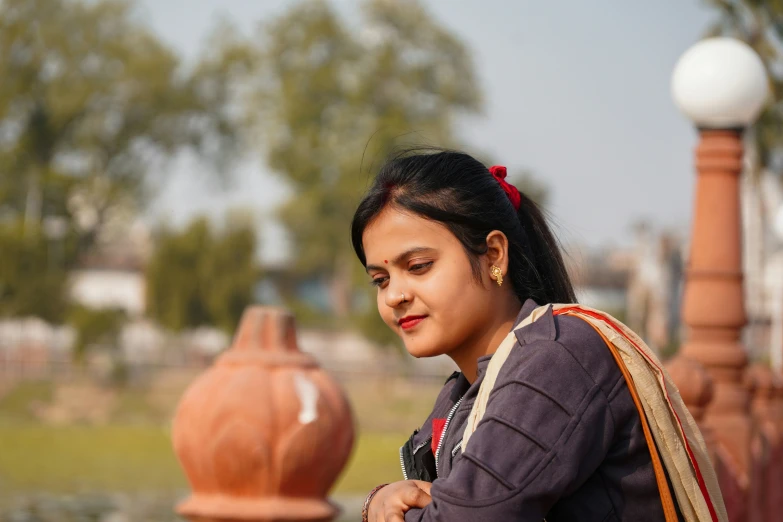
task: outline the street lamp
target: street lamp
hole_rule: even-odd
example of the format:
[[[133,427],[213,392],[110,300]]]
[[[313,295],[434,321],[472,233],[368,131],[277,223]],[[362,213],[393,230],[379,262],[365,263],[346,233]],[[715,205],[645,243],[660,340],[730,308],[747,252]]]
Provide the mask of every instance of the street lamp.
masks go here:
[[[685,278],[682,319],[686,326],[687,336],[681,352],[683,356],[701,363],[713,380],[714,394],[705,411],[703,424],[713,433],[715,439],[731,456],[740,474],[748,478],[751,428],[748,390],[742,385],[747,358],[740,340],[741,332],[746,322],[743,291],[739,181],[743,163],[742,131],[755,121],[768,96],[768,81],[764,66],[757,54],[746,44],[730,38],[711,38],[699,42],[683,54],[675,68],[672,80],[673,98],[678,106],[695,124],[699,131],[700,139],[696,149],[697,178],[689,260]]]
[[[753,49],[743,42],[730,38],[721,37],[702,40],[684,53],[676,64],[672,79],[672,92],[676,105],[701,129],[738,129],[746,127],[753,123],[763,107],[768,95],[768,80],[763,63]]]

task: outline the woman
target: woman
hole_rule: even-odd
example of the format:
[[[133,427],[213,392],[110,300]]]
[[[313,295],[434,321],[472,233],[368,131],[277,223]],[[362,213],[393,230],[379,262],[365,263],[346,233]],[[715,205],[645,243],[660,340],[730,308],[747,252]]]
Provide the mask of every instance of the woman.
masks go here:
[[[656,481],[655,446],[645,434],[640,412],[619,365],[599,331],[580,318],[539,307],[551,303],[576,303],[575,295],[555,239],[537,205],[505,180],[505,168],[489,169],[470,156],[459,152],[412,153],[387,162],[357,209],[352,225],[352,243],[376,290],[379,315],[400,337],[413,357],[450,356],[459,367],[438,396],[431,415],[400,450],[404,480],[374,489],[366,500],[364,517],[371,522],[538,521],[682,520],[681,499],[667,511],[662,499],[670,471]],[[513,345],[493,372],[491,389],[483,393],[481,417],[474,417],[479,393],[493,355],[507,337]],[[721,499],[715,499],[719,520],[724,519]],[[535,321],[527,318],[538,309]]]

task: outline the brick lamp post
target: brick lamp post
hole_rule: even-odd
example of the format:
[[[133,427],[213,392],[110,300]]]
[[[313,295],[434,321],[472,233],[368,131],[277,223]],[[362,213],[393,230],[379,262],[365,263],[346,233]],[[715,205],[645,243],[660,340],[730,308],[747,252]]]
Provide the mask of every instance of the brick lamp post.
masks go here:
[[[725,449],[731,460],[730,467],[738,473],[738,484],[747,484],[751,434],[750,398],[744,380],[747,359],[740,335],[746,322],[743,289],[739,179],[743,165],[743,131],[755,121],[768,97],[768,81],[764,66],[759,57],[749,46],[735,39],[721,37],[702,40],[684,53],[676,65],[672,80],[673,98],[683,113],[693,121],[699,133],[699,142],[695,150],[696,186],[689,258],[685,278],[682,314],[686,336],[680,355],[701,364],[710,376],[713,387],[713,397],[705,409],[702,421],[718,445]],[[687,386],[688,375],[680,375],[678,385]],[[735,513],[742,519],[744,508]]]

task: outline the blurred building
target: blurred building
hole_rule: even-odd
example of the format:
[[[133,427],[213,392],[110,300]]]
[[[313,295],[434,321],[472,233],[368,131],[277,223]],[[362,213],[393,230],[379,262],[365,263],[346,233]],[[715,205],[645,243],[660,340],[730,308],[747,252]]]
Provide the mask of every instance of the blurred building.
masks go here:
[[[122,309],[131,316],[142,316],[145,309],[145,279],[142,265],[136,259],[120,257],[104,254],[95,254],[80,260],[78,267],[71,273],[69,284],[69,294],[72,301],[90,308],[102,309],[107,308]]]
[[[621,319],[625,316],[627,305],[627,289],[632,260],[628,251],[620,249],[585,250],[574,248],[574,254],[566,255],[565,260],[579,302],[584,305],[605,311]]]
[[[580,304],[607,312],[625,323],[636,332],[655,350],[660,352],[679,344],[679,321],[683,266],[684,242],[669,231],[656,231],[648,225],[639,225],[635,228],[636,244],[631,248],[608,248],[583,252],[565,257]]]
[[[638,225],[636,229],[636,242],[633,265],[630,275],[628,290],[628,325],[643,338],[648,345],[655,350],[671,352],[680,343],[680,315],[684,268],[683,264],[685,245],[683,240],[670,231],[656,232],[646,225]]]
[[[779,369],[783,364],[783,322],[783,222],[776,223],[780,218],[783,205],[783,190],[779,176],[763,171],[757,179],[750,176],[743,176],[741,190],[743,217],[743,255],[746,308],[748,319],[748,325],[744,332],[744,344],[753,358],[757,360],[768,360]]]
[[[124,310],[131,318],[144,316],[146,295],[144,269],[144,264],[151,250],[151,238],[147,226],[139,219],[128,216],[119,215],[109,222],[97,239],[96,246],[79,260],[76,269],[71,272],[69,283],[69,292],[71,300],[86,307],[101,309],[110,308]]]

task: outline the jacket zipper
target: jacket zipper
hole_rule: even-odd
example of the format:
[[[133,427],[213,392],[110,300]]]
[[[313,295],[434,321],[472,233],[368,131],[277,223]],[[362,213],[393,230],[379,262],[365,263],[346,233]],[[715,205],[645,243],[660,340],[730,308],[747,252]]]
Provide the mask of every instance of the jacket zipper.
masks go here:
[[[460,440],[451,451],[451,456],[454,457],[457,453],[457,452],[461,450],[462,440],[464,439],[460,439]]]
[[[401,467],[404,480],[408,480],[408,474],[404,462],[404,458],[403,456],[404,444],[399,451]],[[431,437],[423,442],[416,446],[412,451],[412,457],[421,449],[431,443],[432,439]]]
[[[452,408],[449,413],[445,423],[444,428],[435,453],[435,458],[436,474],[439,475],[439,470],[438,466],[439,458],[439,454],[444,443],[449,425],[457,409],[460,405],[464,397],[458,400]]]
[[[408,473],[407,473],[404,461],[403,452],[404,446],[401,446],[399,451],[401,468],[402,468],[402,472],[404,479],[404,480],[408,480]]]

